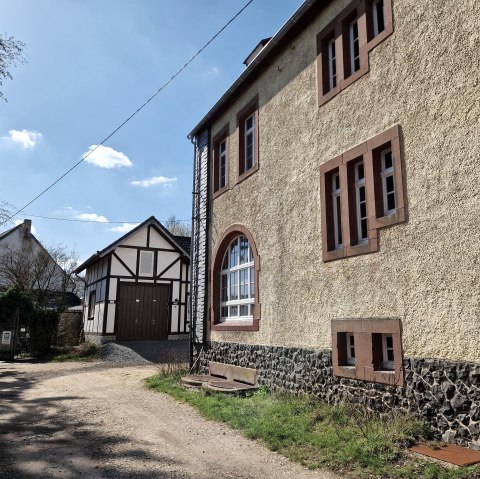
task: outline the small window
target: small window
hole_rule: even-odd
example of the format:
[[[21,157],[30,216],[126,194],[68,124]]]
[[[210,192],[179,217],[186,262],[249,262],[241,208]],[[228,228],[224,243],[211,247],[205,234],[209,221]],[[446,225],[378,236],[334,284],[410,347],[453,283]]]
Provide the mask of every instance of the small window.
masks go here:
[[[359,244],[364,243],[368,240],[367,213],[366,191],[365,182],[365,177],[364,164],[363,161],[355,164],[355,182],[356,204],[357,231]]]
[[[346,333],[346,337],[347,345],[346,344],[347,352],[347,357],[346,361],[348,365],[355,365],[355,348],[354,335],[351,333]]]
[[[335,38],[333,38],[328,41],[327,47],[328,55],[328,62],[327,67],[329,83],[329,90],[333,90],[337,85],[337,74],[336,59],[336,55]]]
[[[228,150],[229,146],[229,125],[227,124],[213,139],[212,143],[213,157],[212,175],[213,181],[212,180],[213,198],[215,198],[228,189],[229,154]]]
[[[381,152],[381,171],[382,183],[384,216],[390,215],[396,213],[395,187],[394,178],[393,153],[391,147]]]
[[[250,175],[258,169],[258,153],[259,149],[258,138],[258,99],[254,98],[238,115],[239,139],[238,173],[240,181]]]
[[[217,188],[218,189],[225,187],[226,183],[226,177],[227,155],[227,142],[225,138],[219,145],[219,152],[218,179],[219,177]]]
[[[332,174],[332,195],[333,217],[334,233],[335,245],[335,249],[339,249],[343,248],[342,228],[341,207],[341,201],[340,178],[339,173]]]
[[[96,296],[96,291],[92,291],[91,293],[90,291],[88,306],[88,319],[93,321],[95,312]]]
[[[374,0],[372,3],[373,25],[373,30],[374,36],[376,36],[385,30],[385,19],[384,4],[384,0]]]
[[[394,370],[394,359],[395,361],[394,355],[393,336],[389,334],[382,334],[383,357],[382,368],[388,370]]]
[[[360,69],[360,48],[359,39],[358,22],[356,18],[354,21],[350,23],[349,30],[349,36],[350,66],[350,70],[352,74]]]
[[[139,276],[153,276],[153,271],[154,251],[140,251],[139,270]]]
[[[245,121],[245,126],[244,124],[245,132],[245,142],[244,151],[245,153],[243,161],[244,161],[244,172],[250,170],[254,166],[255,162],[255,115],[251,114]]]

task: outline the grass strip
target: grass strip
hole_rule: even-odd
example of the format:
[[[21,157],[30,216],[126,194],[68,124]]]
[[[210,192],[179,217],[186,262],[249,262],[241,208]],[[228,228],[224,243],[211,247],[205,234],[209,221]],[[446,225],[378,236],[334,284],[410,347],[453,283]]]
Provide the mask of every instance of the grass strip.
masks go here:
[[[242,432],[247,438],[259,440],[269,448],[311,469],[324,467],[349,473],[353,477],[375,477],[409,479],[441,479],[480,478],[480,468],[445,469],[439,465],[420,461],[404,453],[406,447],[431,437],[430,428],[422,421],[406,414],[381,415],[370,412],[359,404],[329,405],[310,397],[298,397],[291,394],[270,394],[264,388],[247,397],[187,389],[179,382],[180,374],[160,374],[146,379],[147,386],[153,390],[165,393],[196,408],[207,419],[225,423]]]

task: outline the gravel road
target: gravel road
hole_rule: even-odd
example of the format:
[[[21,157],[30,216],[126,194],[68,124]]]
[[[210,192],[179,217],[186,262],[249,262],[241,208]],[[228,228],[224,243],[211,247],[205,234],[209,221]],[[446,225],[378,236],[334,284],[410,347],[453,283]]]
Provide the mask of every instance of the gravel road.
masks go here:
[[[322,471],[309,471],[249,440],[224,425],[204,420],[193,409],[162,394],[151,392],[144,387],[142,380],[156,372],[156,365],[123,366],[113,363],[98,362],[94,363],[57,363],[43,364],[21,363],[0,363],[0,477],[5,478],[45,479],[70,478],[121,478],[144,479],[202,478],[213,479],[287,478],[304,479],[309,478],[340,479],[337,475]]]

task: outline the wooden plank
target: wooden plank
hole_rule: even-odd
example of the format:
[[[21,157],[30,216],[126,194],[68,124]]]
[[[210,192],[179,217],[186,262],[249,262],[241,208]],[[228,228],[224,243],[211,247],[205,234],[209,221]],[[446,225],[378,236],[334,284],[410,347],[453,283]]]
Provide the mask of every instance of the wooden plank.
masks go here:
[[[467,466],[480,463],[480,451],[476,451],[463,447],[451,444],[440,444],[433,446],[416,446],[409,449],[411,451],[420,454],[439,460],[459,466]]]

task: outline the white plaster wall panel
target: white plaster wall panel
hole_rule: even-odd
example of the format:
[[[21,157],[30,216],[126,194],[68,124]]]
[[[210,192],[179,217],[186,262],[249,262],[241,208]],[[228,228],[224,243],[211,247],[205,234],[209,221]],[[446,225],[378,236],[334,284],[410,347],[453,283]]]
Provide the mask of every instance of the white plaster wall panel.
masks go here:
[[[112,303],[111,303],[109,304],[108,305],[107,314],[107,318],[106,333],[109,334],[114,334],[115,318],[116,305]]]
[[[153,228],[151,228],[150,237],[150,247],[155,248],[170,249],[174,249],[174,247],[168,242]]]
[[[122,261],[129,267],[131,271],[135,274],[136,270],[136,250],[128,248],[118,248],[114,251]],[[130,276],[131,274],[120,262],[115,256],[112,256],[111,271],[111,275],[121,275]]]
[[[121,281],[124,282],[135,282],[135,279],[126,278],[122,278]]]
[[[180,290],[179,283],[178,281],[174,281],[172,285],[172,301],[174,301],[176,299],[180,301]]]
[[[110,278],[109,295],[108,299],[111,300],[116,300],[117,289],[118,279],[116,278]]]
[[[130,237],[125,240],[120,244],[125,245],[126,245],[142,247],[146,247],[147,243],[147,227],[144,227],[139,231],[134,234]]]
[[[175,252],[159,252],[157,262],[157,275],[165,269],[179,257],[179,253]],[[179,269],[177,269],[177,274],[173,268],[178,265],[178,263],[169,270],[163,275],[170,278],[174,277],[179,274]]]
[[[102,302],[97,304],[95,313],[94,326],[95,332],[102,333],[103,329],[103,323],[104,313],[105,303]]]
[[[142,278],[141,281],[143,283],[154,283],[154,280],[150,279],[146,279]]]
[[[480,3],[472,0],[442,3],[442,8],[434,1],[394,0],[394,33],[370,53],[370,72],[321,107],[317,107],[316,35],[348,2],[337,2],[297,38],[262,75],[212,127],[212,137],[229,121],[230,125],[230,190],[213,201],[211,253],[215,249],[224,230],[233,223],[243,223],[253,234],[261,260],[259,279],[262,314],[259,333],[211,332],[212,340],[319,348],[330,347],[330,321],[335,318],[398,317],[402,319],[404,351],[408,356],[480,361],[480,307],[480,260],[479,183],[478,152],[471,146],[480,144],[480,102],[477,81],[480,74],[480,43],[477,20],[480,16]],[[397,124],[401,126],[401,140],[408,218],[407,223],[380,230],[380,249],[376,253],[325,263],[321,259],[321,227],[319,165]],[[238,151],[235,114],[258,93],[259,97],[260,169],[253,175],[236,186]]]

